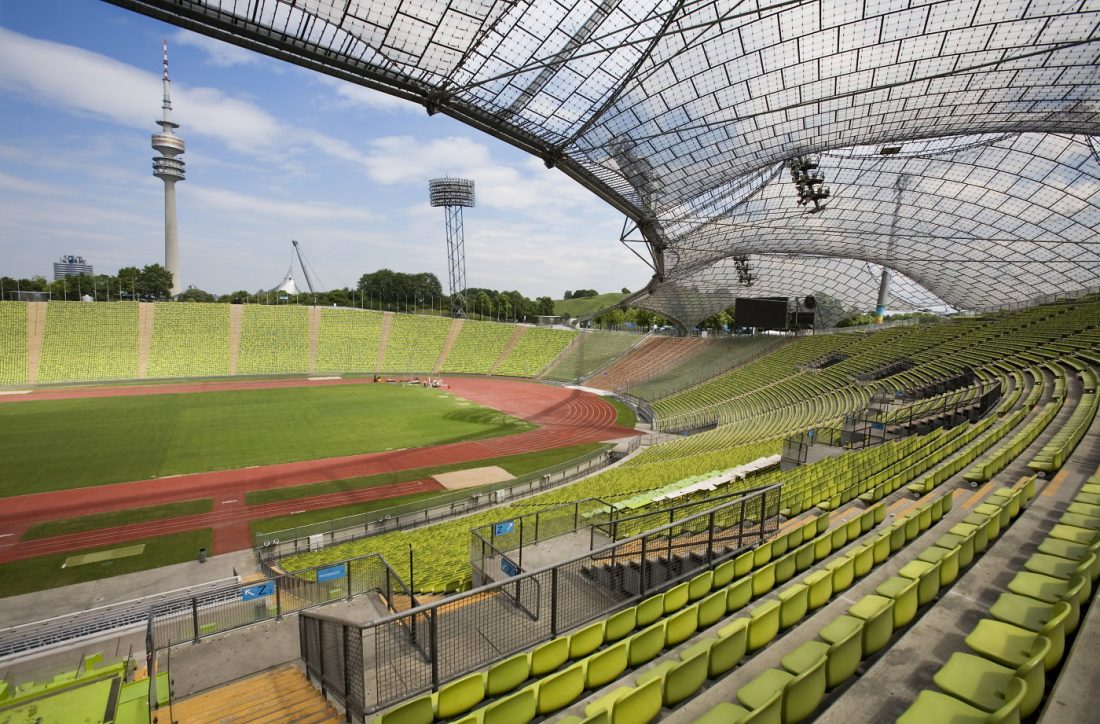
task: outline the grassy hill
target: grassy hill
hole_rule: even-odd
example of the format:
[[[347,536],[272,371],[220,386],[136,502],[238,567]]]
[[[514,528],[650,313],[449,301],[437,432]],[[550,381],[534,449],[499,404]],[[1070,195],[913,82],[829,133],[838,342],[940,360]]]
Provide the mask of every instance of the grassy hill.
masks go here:
[[[555,314],[567,313],[572,317],[600,310],[621,300],[625,295],[621,293],[607,293],[593,297],[564,300],[554,300],[554,306]]]

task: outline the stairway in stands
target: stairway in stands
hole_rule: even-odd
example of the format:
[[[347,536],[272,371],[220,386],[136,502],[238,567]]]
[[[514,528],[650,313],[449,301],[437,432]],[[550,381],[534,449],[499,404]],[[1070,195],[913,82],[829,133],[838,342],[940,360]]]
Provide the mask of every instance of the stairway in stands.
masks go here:
[[[243,724],[247,722],[289,722],[317,724],[335,724],[343,720],[317,688],[310,683],[299,669],[291,665],[286,665],[196,695],[172,704],[172,719],[180,724],[195,724],[213,722],[221,724]]]

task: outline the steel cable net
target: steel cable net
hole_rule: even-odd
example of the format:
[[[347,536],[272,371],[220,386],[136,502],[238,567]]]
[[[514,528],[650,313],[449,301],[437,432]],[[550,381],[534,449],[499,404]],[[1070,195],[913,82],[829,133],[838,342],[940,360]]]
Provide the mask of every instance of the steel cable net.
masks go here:
[[[1098,284],[1095,243],[1096,194],[1100,172],[1089,136],[1100,134],[1100,5],[1094,1],[958,0],[939,2],[854,3],[843,0],[752,2],[620,0],[439,1],[349,0],[110,0],[121,5],[423,104],[501,137],[564,171],[641,225],[647,241],[670,257],[651,288],[683,284],[709,259],[716,275],[721,258],[773,244],[768,253],[842,256],[891,265],[949,305],[972,308]],[[782,165],[805,156],[821,157],[821,172],[832,191],[822,213],[803,215]],[[894,212],[895,182],[901,173],[913,175],[915,187],[903,193],[894,241],[898,259],[886,258],[888,219]],[[896,157],[880,157],[884,145],[904,148]],[[1058,197],[1061,210],[1052,210],[1045,197]],[[924,141],[926,158],[911,147]]]

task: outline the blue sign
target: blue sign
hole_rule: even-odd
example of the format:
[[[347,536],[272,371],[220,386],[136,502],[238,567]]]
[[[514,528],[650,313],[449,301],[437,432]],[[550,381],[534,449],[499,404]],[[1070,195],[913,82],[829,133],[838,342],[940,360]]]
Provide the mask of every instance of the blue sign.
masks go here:
[[[275,594],[275,581],[267,581],[267,582],[241,589],[241,601],[248,601],[255,600]]]
[[[344,564],[342,564],[317,570],[317,581],[322,582],[342,578],[346,576]]]
[[[499,536],[513,532],[515,525],[514,521],[503,522],[495,524],[494,529],[494,535]]]
[[[501,558],[501,570],[508,576],[514,576],[519,573],[519,569],[512,562],[505,558]]]

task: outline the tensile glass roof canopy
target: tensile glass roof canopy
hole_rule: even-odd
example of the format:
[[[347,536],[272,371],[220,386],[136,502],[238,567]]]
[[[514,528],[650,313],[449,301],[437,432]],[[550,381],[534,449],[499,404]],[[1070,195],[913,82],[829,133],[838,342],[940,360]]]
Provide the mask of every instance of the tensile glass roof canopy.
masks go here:
[[[642,241],[654,280],[632,300],[691,325],[741,296],[825,294],[861,310],[873,307],[881,265],[897,271],[891,308],[931,307],[977,308],[1100,286],[1100,160],[1100,3],[1095,0],[914,0],[725,2],[674,0],[109,0],[121,6],[422,104],[508,141],[576,179],[631,219],[622,237]],[[808,203],[792,179],[792,167],[806,169],[828,193]]]

